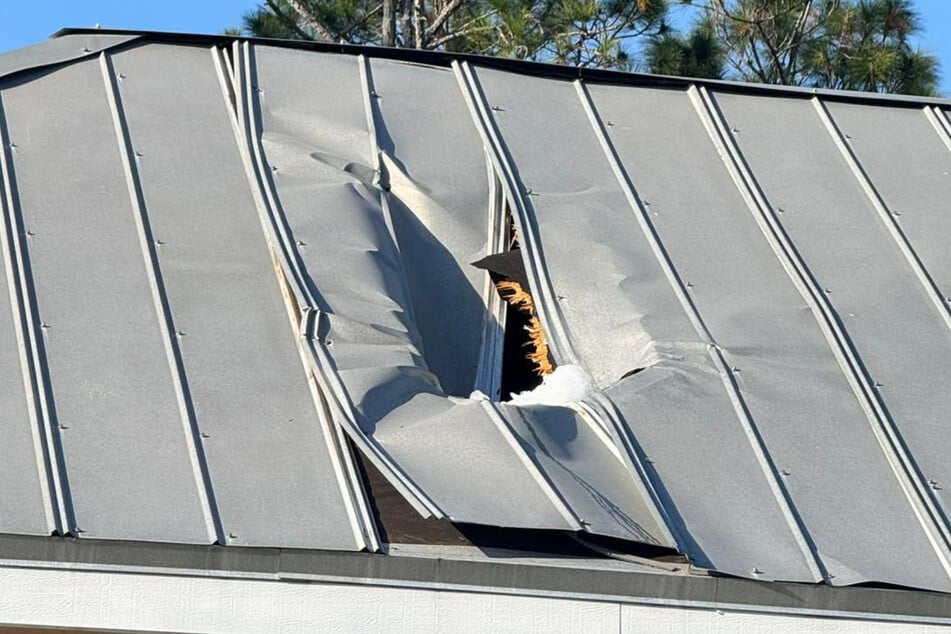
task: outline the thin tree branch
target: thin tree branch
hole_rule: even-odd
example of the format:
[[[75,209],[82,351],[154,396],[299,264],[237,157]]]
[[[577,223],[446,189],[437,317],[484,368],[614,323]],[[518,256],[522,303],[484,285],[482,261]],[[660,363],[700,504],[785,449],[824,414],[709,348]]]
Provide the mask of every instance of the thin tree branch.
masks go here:
[[[298,15],[305,26],[311,29],[320,36],[329,41],[339,41],[339,36],[331,31],[327,26],[322,23],[298,0],[284,0]],[[272,0],[267,0],[268,5],[272,6]]]

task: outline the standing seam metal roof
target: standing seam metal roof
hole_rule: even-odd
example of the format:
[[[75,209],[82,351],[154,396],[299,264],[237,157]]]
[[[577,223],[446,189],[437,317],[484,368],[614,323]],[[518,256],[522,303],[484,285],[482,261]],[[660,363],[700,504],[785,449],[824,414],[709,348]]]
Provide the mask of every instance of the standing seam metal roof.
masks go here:
[[[947,359],[951,357],[951,257],[943,246],[951,230],[940,206],[951,185],[951,128],[945,102],[891,99],[547,68],[459,56],[187,36],[68,33],[46,44],[0,58],[0,167],[3,201],[0,357],[8,367],[0,397],[0,532],[111,539],[350,550],[377,549],[378,539],[347,443],[352,440],[421,513],[465,523],[578,531],[677,548],[700,567],[755,579],[855,584],[869,581],[951,591],[951,531],[944,488],[951,466]],[[468,264],[500,250],[505,208],[512,209],[532,290],[555,362],[582,365],[597,383],[596,395],[570,406],[525,406],[466,396],[474,389],[498,396],[502,307],[486,273]]]

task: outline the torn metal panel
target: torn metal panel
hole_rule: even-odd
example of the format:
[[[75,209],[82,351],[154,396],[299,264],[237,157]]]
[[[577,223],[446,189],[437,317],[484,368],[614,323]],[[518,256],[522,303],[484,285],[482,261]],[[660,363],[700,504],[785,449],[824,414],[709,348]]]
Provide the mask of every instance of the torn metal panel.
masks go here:
[[[207,49],[158,45],[133,49],[113,56],[132,144],[136,150],[145,210],[157,248],[157,253],[196,422],[222,528],[228,543],[261,546],[287,546],[354,550],[363,547],[351,523],[352,511],[347,508],[348,483],[339,481],[330,432],[321,420],[294,342],[294,332],[287,319],[280,287],[248,186],[211,53]]]
[[[899,523],[887,531],[902,536],[894,545],[916,561],[915,570],[904,574],[902,582],[930,579],[930,587],[946,588],[947,574],[940,565],[943,549],[934,533],[946,530],[940,518],[930,517],[922,511],[938,491],[923,492],[925,473],[914,471],[943,462],[935,424],[947,409],[948,358],[951,351],[951,335],[905,258],[825,128],[813,105],[809,101],[762,98],[753,103],[728,94],[716,97],[744,155],[774,209],[782,208],[781,222],[832,308],[861,361],[864,381],[872,382],[876,400],[883,409],[878,419],[869,420],[874,431],[881,424],[882,434],[900,434],[902,441],[878,442],[903,488],[906,521],[894,511],[885,513],[885,503],[901,508],[899,498],[879,497],[878,514]],[[782,146],[784,160],[778,162],[765,150]],[[871,456],[855,458],[867,464]],[[908,447],[914,455],[903,455]]]
[[[679,271],[691,282],[691,298],[736,374],[741,393],[808,534],[833,584],[848,584],[903,576],[910,580],[918,577],[922,553],[908,545],[905,535],[920,529],[853,393],[808,307],[764,237],[744,199],[719,158],[685,92],[642,89],[634,101],[626,89],[596,86],[590,88],[603,118],[611,120],[610,135],[642,197],[651,201],[651,219]],[[868,508],[889,504],[889,511],[874,526],[868,524]],[[873,551],[901,552],[905,555],[883,565]],[[684,179],[703,186],[680,187]],[[894,522],[890,529],[882,530],[882,521]]]
[[[390,180],[391,190],[385,194],[366,165],[359,134],[370,137],[371,131],[351,113],[362,100],[359,67],[353,58],[330,56],[309,58],[282,50],[256,47],[255,60],[260,99],[263,145],[278,194],[315,297],[324,313],[317,333],[333,359],[335,375],[343,382],[358,425],[445,514],[454,520],[505,526],[578,530],[589,526],[580,522],[574,506],[576,491],[564,490],[548,475],[547,469],[530,456],[499,412],[490,403],[449,398],[426,362],[426,338],[413,319],[422,310],[441,308],[437,304],[415,303],[405,284],[404,239],[393,240],[384,204],[398,194]],[[590,491],[578,505],[591,512],[590,530],[612,534],[626,531],[617,525],[634,516],[638,524],[657,531],[654,515],[641,516],[645,507],[631,475],[620,481],[623,514],[606,507],[590,509]],[[482,227],[461,237],[484,248],[488,187],[473,186],[459,190],[470,198],[454,201],[454,213],[476,216],[459,221],[463,226]],[[462,239],[449,241],[443,262],[427,260],[427,251],[414,249],[415,266],[452,266],[464,280],[470,255]],[[601,440],[583,449],[593,462],[619,461]],[[413,172],[412,153],[404,160],[396,143],[385,164]],[[412,195],[399,202],[421,219],[434,211]],[[332,85],[338,98],[332,102],[319,98]],[[294,133],[308,121],[325,121],[325,127],[311,126]],[[337,143],[341,136],[354,141],[347,151]],[[481,334],[481,318],[468,321]],[[477,144],[468,156],[477,157],[482,148]],[[663,538],[653,537],[648,542],[667,543]],[[387,96],[373,83],[381,100]],[[478,179],[485,177],[480,165]]]
[[[99,62],[95,59],[71,65],[55,73],[2,91],[10,140],[17,145],[13,158],[30,264],[52,392],[53,417],[63,448],[68,484],[66,491],[76,518],[68,531],[109,538],[201,542],[207,539],[175,399],[149,291],[145,264],[140,250]]]
[[[477,69],[475,74],[490,108],[491,115],[517,172],[523,198],[541,243],[536,251],[544,263],[542,274],[550,278],[557,304],[575,354],[601,387],[611,384],[629,372],[646,366],[656,360],[655,343],[657,339],[677,340],[679,336],[666,334],[677,328],[660,314],[681,314],[662,275],[651,276],[659,270],[652,255],[633,246],[641,239],[640,231],[604,157],[571,83],[526,77],[487,69]],[[632,290],[670,299],[669,308],[654,315],[644,315]]]
[[[55,38],[45,42],[4,53],[0,58],[0,78],[16,73],[58,65],[98,55],[102,51],[117,47],[139,39],[139,35],[129,34],[73,34]]]
[[[487,274],[467,264],[487,255],[489,214],[486,193],[488,189],[484,150],[451,72],[384,60],[374,60],[370,65],[374,97],[377,142],[383,156],[384,178],[389,189],[391,215],[408,280],[427,365],[437,375],[445,393],[466,396],[474,389],[488,298],[482,296]]]

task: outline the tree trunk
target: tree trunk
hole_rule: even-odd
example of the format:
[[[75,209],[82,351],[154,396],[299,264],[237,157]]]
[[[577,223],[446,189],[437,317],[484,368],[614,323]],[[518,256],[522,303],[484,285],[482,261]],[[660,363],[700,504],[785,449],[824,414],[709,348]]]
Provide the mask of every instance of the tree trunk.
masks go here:
[[[382,22],[381,45],[385,47],[391,47],[395,46],[396,39],[396,23],[395,0],[383,0],[382,5]]]

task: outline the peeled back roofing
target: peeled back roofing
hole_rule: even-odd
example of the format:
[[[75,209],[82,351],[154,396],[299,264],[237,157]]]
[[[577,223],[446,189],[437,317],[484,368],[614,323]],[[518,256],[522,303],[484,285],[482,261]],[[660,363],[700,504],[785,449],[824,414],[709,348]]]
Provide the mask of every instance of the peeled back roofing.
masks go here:
[[[492,526],[577,531],[677,549],[699,567],[754,579],[852,584],[870,581],[951,592],[951,537],[945,483],[951,481],[951,255],[951,224],[942,206],[951,190],[951,126],[944,102],[848,97],[677,80],[627,82],[622,75],[541,76],[540,67],[440,55],[382,59],[377,49],[318,50],[256,41],[74,33],[0,58],[1,211],[0,354],[0,533],[141,541],[374,551],[379,538],[349,445],[357,446],[421,514]],[[581,365],[599,388],[590,398],[567,407],[497,402],[502,309],[487,273],[470,264],[500,250],[506,208],[515,221],[533,297],[556,364]]]

